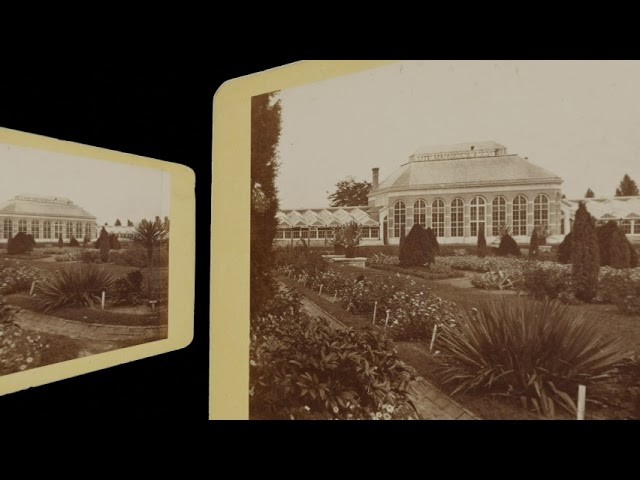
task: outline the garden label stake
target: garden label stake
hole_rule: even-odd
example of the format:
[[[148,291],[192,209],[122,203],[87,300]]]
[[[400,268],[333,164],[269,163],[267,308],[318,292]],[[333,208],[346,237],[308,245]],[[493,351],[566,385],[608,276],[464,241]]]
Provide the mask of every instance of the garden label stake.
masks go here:
[[[107,292],[103,291],[102,294],[101,303],[102,309],[104,309],[105,303],[105,293]]]
[[[377,301],[375,301],[374,304],[373,319],[372,324],[375,324],[376,315],[377,311]]]
[[[332,303],[335,303],[337,295],[337,289],[336,291],[333,298]]]
[[[36,281],[33,281],[32,284],[30,292],[30,296],[33,295],[34,288],[36,283]]]
[[[322,293],[323,286],[321,283],[319,291],[319,295],[323,294]]]
[[[432,351],[435,339],[436,338],[437,330],[438,325],[436,323],[434,327],[434,328],[430,345],[430,352]]]
[[[388,310],[386,311],[385,328],[387,328],[388,323],[389,319],[390,311]]]
[[[577,416],[577,420],[585,420],[585,414],[586,392],[586,385],[579,385],[578,392],[578,403]]]

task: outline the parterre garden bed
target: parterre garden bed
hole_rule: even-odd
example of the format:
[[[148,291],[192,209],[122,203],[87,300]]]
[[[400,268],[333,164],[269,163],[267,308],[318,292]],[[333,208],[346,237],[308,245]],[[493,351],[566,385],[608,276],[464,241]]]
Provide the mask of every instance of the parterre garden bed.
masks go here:
[[[281,279],[302,292],[346,325],[361,327],[371,324],[373,310],[377,308],[377,324],[393,337],[402,358],[418,369],[421,374],[442,387],[443,391],[450,392],[452,387],[442,383],[442,365],[435,351],[429,352],[429,339],[436,323],[444,330],[454,328],[459,319],[457,311],[470,311],[486,300],[486,293],[479,289],[463,289],[391,270],[364,270],[349,266],[324,265],[315,260],[305,263],[280,261]],[[589,387],[587,418],[640,418],[639,399],[640,369],[637,362],[625,362],[614,371],[610,380],[598,386]],[[611,336],[621,339],[624,346],[637,354],[640,343],[640,317],[635,314],[621,314],[614,305],[571,305],[564,307],[572,315],[584,315],[583,323],[600,327]],[[530,402],[523,409],[518,398],[479,394],[462,394],[455,397],[466,406],[485,418],[495,419],[514,418],[539,418]],[[570,418],[572,416],[555,407],[555,418]],[[521,300],[516,296],[504,299],[508,308]],[[387,309],[390,313],[390,319],[384,328]],[[319,295],[320,285],[323,285],[323,294]]]

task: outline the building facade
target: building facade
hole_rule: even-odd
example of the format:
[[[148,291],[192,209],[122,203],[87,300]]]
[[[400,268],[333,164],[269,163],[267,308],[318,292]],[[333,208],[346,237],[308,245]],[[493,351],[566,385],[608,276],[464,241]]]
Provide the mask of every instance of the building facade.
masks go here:
[[[96,238],[96,217],[67,198],[35,195],[18,195],[0,205],[0,244],[6,244],[8,240],[20,232],[32,235],[36,243],[55,243],[61,234],[66,244],[72,236],[81,241],[87,235],[92,239]]]
[[[590,198],[567,200],[563,200],[563,209],[564,213],[563,217],[565,222],[563,233],[571,231],[573,220],[580,202],[584,202],[588,212],[596,219],[596,226],[603,225],[612,220],[616,221],[620,226],[628,238],[633,242],[640,242],[640,196],[630,197]]]

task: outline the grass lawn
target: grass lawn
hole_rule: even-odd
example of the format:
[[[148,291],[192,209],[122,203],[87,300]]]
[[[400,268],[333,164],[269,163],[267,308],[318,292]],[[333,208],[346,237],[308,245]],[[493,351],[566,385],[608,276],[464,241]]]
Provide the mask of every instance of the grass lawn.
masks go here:
[[[587,404],[587,418],[617,419],[622,418],[640,418],[639,407],[633,389],[640,387],[640,369],[631,366],[629,371],[623,371],[617,380],[598,390],[599,396],[604,399],[603,405]],[[628,346],[636,352],[640,352],[640,316],[629,316],[619,313],[614,305],[592,305],[570,306],[568,309],[584,314],[586,321],[595,322],[606,326],[607,332],[624,340]],[[456,400],[485,419],[508,420],[540,419],[536,413],[525,410],[516,399],[486,395],[456,395]],[[440,383],[437,358],[429,351],[427,342],[396,342],[396,347],[401,358],[418,370],[420,374],[438,386],[446,393],[451,393],[452,387]],[[460,288],[449,284],[444,281],[430,281],[411,276],[410,279],[432,293],[446,300],[455,302],[465,309],[471,309],[489,298],[487,291],[474,288]],[[338,303],[332,304],[332,295],[321,295],[287,277],[279,277],[282,282],[298,290],[345,325],[356,328],[371,326],[372,318],[348,313]],[[329,265],[332,269],[344,275],[363,276],[369,278],[399,277],[397,273],[370,269],[364,269],[342,265]],[[556,418],[574,418],[559,410],[556,414]],[[383,318],[379,314],[377,323]],[[515,296],[507,296],[515,300]]]

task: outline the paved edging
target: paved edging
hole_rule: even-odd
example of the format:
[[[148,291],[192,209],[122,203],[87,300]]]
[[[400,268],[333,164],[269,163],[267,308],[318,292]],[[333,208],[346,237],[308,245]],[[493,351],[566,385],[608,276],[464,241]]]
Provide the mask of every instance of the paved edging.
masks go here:
[[[422,418],[426,420],[482,420],[482,418],[452,399],[428,381],[423,380],[410,384],[416,393],[410,396]],[[315,303],[303,295],[302,304],[305,311],[309,314],[327,319],[332,325],[338,328],[349,328]]]
[[[87,324],[42,314],[26,310],[22,310],[15,315],[14,320],[20,327],[46,333],[62,335],[73,338],[107,341],[115,341],[130,340],[138,338],[167,338],[168,326],[134,326],[91,324]]]

